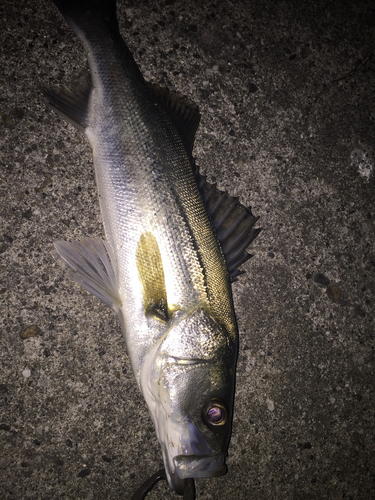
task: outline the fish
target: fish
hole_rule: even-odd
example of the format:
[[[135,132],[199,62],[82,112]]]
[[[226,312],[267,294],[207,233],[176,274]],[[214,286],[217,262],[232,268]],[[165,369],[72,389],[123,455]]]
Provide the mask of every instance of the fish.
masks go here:
[[[236,365],[238,353],[238,331],[233,304],[231,284],[241,272],[238,267],[250,257],[246,249],[261,230],[254,227],[257,218],[235,198],[219,190],[200,173],[192,154],[194,141],[200,118],[198,106],[186,98],[145,80],[119,31],[115,0],[54,0],[55,5],[81,41],[87,56],[90,70],[82,72],[72,87],[46,91],[49,107],[87,136],[92,152],[105,239],[83,238],[79,241],[55,241],[53,256],[73,279],[115,311],[119,318],[134,376],[149,410],[161,448],[168,484],[178,494],[183,494],[185,479],[220,476],[226,472],[226,460],[232,427]]]

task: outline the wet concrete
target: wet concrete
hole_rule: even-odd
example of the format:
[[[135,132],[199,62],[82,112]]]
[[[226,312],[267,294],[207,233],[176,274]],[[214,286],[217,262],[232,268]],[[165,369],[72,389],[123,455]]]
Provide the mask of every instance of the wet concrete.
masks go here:
[[[235,415],[226,476],[197,481],[197,499],[265,499],[369,499],[374,497],[375,440],[374,343],[375,250],[374,245],[375,78],[374,45],[375,9],[372,2],[207,2],[170,0],[150,2],[122,2],[118,9],[121,29],[146,78],[185,94],[199,104],[202,116],[194,153],[203,172],[259,215],[263,231],[252,246],[253,258],[242,267],[247,272],[232,286],[240,334]],[[134,381],[117,319],[105,306],[74,283],[55,265],[50,253],[54,240],[103,236],[90,151],[84,136],[47,110],[40,89],[69,83],[86,63],[82,47],[52,4],[36,0],[4,1],[0,7],[1,18],[0,127],[0,308],[0,499],[129,499],[136,488],[163,464],[149,413]],[[147,498],[177,498],[162,482]]]

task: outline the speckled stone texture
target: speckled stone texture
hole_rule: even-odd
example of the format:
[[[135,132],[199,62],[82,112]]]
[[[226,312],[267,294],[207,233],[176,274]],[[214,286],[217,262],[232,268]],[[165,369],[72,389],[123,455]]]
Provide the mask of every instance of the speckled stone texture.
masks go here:
[[[197,101],[202,115],[195,148],[196,160],[211,181],[252,207],[264,229],[251,249],[255,256],[242,267],[247,272],[232,286],[240,336],[235,413],[226,476],[196,482],[198,500],[290,500],[337,499],[368,500],[375,497],[374,320],[375,279],[374,214],[375,180],[374,169],[375,71],[374,44],[375,7],[373,1],[312,2],[157,0],[139,1],[121,1],[118,8],[121,31],[147,79],[163,84]],[[68,278],[54,262],[50,254],[54,240],[103,236],[90,151],[84,136],[47,109],[40,89],[69,83],[86,64],[82,47],[52,3],[36,0],[2,0],[0,7],[0,163],[0,363],[0,499],[128,500],[139,485],[162,465],[160,449],[144,402],[135,384],[117,319],[112,312]],[[177,498],[162,482],[146,499]]]

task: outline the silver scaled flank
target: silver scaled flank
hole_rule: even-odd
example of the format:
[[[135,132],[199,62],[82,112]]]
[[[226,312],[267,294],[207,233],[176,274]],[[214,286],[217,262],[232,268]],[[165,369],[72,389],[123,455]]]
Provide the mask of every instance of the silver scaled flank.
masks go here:
[[[73,92],[67,89],[47,92],[50,106],[86,134],[92,149],[100,205],[106,240],[85,238],[79,242],[56,241],[54,256],[73,278],[115,310],[119,316],[134,374],[149,409],[161,447],[169,484],[177,493],[182,494],[185,478],[218,476],[226,472],[225,460],[230,437],[233,406],[235,369],[238,346],[238,335],[232,302],[230,279],[240,272],[233,269],[249,257],[244,250],[257,233],[252,227],[256,219],[235,199],[211,186],[198,172],[191,155],[199,115],[196,106],[169,91],[151,85],[145,81],[119,32],[114,0],[56,0],[55,4],[82,42],[89,60],[90,74],[83,74]]]

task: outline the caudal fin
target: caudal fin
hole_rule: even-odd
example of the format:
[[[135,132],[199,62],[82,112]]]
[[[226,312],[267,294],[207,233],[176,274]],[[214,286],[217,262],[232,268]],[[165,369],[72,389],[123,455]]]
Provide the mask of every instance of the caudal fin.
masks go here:
[[[87,38],[87,34],[91,31],[96,30],[98,26],[106,26],[106,29],[114,33],[118,32],[118,23],[116,13],[116,0],[52,0],[73,30],[80,38],[83,33]]]

